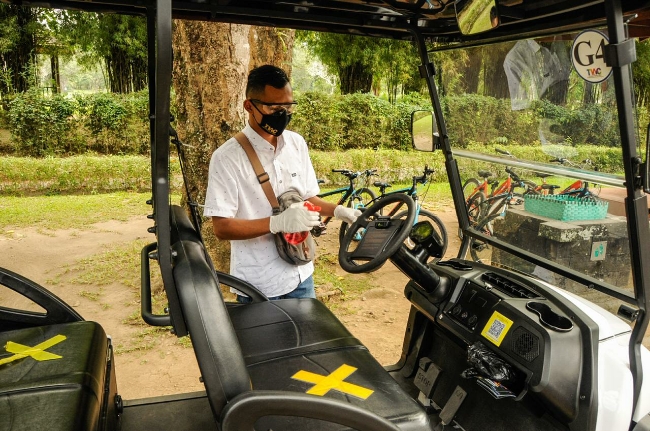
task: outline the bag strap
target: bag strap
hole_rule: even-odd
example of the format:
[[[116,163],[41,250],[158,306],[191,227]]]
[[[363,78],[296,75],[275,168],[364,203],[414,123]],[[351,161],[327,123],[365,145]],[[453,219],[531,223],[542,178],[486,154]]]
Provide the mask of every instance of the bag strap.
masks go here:
[[[243,132],[238,132],[234,137],[241,146],[247,155],[259,182],[272,208],[274,213],[279,212],[279,204],[276,196],[272,189],[270,182],[269,183],[270,178],[268,174],[264,169],[256,153],[249,140]]]

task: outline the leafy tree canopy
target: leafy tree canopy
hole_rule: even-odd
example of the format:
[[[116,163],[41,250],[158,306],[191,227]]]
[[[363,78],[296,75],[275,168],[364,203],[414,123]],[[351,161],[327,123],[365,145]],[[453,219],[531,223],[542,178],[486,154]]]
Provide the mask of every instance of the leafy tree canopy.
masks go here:
[[[418,59],[414,48],[409,42],[338,34],[298,31],[297,39],[305,43],[311,53],[320,59],[330,73],[338,77],[340,93],[345,94],[360,92],[369,92],[374,89],[376,94],[380,91],[382,82],[386,83],[389,100],[393,101],[401,84],[403,90],[411,91],[420,87],[414,74],[417,70]]]

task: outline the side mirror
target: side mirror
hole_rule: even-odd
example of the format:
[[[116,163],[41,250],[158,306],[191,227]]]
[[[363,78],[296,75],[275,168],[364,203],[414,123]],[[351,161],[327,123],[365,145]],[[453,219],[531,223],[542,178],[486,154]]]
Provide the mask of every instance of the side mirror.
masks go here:
[[[411,132],[413,148],[419,151],[424,151],[431,152],[439,147],[439,136],[436,123],[432,111],[419,110],[411,112]]]
[[[463,35],[472,35],[488,31],[499,26],[500,20],[496,0],[457,0],[455,4],[455,8],[457,20],[460,31]]]

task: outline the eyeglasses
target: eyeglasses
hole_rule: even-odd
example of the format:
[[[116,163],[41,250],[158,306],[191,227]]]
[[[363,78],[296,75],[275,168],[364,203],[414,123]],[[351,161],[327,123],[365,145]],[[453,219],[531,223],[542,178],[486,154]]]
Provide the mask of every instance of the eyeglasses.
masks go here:
[[[271,115],[274,114],[279,113],[284,110],[289,114],[293,113],[298,102],[284,103],[269,103],[256,99],[249,99],[254,105],[259,104],[267,108],[268,111],[270,111]],[[255,108],[259,111],[257,107]]]

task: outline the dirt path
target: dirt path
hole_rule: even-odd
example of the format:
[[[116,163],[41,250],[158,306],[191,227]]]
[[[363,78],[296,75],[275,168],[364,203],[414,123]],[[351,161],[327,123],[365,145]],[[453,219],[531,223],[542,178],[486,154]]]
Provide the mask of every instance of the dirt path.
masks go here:
[[[0,231],[0,245],[4,251],[0,256],[0,266],[27,276],[50,290],[73,307],[86,319],[99,322],[111,337],[116,348],[116,360],[118,387],[125,400],[151,396],[201,390],[200,375],[192,349],[184,342],[165,332],[141,324],[139,316],[139,291],[137,286],[127,286],[120,282],[122,275],[108,273],[107,277],[115,281],[100,287],[79,283],[70,265],[82,265],[84,258],[118,247],[125,247],[136,241],[153,241],[153,236],[145,232],[152,222],[142,217],[126,223],[111,221],[94,225],[88,229],[46,230],[30,228]],[[408,278],[388,262],[379,270],[367,275],[377,287],[364,293],[359,299],[339,302],[333,309],[353,334],[367,346],[380,363],[387,365],[394,363],[399,357],[410,305],[402,293]],[[446,255],[455,255],[457,249],[455,216],[452,211],[439,211],[453,241]],[[319,240],[320,252],[337,253],[337,225],[331,225],[330,232]],[[0,304],[25,308],[25,301],[0,288]],[[337,275],[345,277],[346,273],[338,268]],[[139,280],[139,271],[129,278]]]

